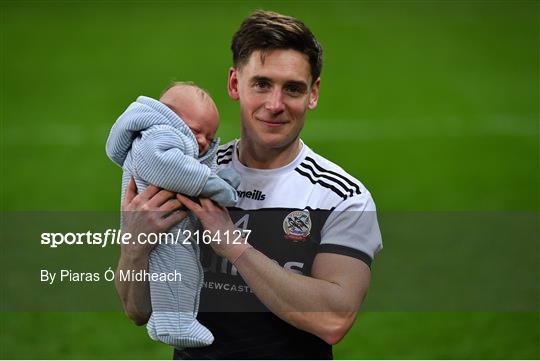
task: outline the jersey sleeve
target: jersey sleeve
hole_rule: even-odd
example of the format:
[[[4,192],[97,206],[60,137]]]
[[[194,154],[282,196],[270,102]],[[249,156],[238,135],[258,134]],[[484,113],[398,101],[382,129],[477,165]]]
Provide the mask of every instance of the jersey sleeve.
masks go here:
[[[209,178],[211,171],[209,167],[200,163],[197,159],[183,153],[187,145],[183,144],[189,140],[182,139],[171,129],[165,126],[160,127],[154,127],[144,133],[140,141],[134,148],[134,155],[136,163],[136,169],[137,175],[147,182],[170,191],[181,193],[190,196],[197,196],[201,191]]]
[[[319,246],[318,253],[333,253],[345,255],[356,258],[361,260],[370,266],[374,257],[382,248],[382,239],[377,219],[375,204],[369,192],[366,191],[361,194],[348,198],[339,204],[331,213],[325,223],[321,231],[321,242]]]

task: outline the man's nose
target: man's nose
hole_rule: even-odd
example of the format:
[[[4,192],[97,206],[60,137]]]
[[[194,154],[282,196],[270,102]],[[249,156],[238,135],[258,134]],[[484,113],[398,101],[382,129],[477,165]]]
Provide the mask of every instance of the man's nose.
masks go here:
[[[274,89],[269,95],[269,97],[266,102],[265,108],[271,112],[274,113],[278,113],[284,110],[283,94],[282,93],[280,89]]]

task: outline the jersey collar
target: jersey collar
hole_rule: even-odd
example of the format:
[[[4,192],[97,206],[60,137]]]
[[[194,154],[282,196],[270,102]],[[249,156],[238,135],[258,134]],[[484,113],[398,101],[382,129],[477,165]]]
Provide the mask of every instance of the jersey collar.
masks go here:
[[[234,169],[241,174],[246,175],[274,175],[283,174],[291,171],[299,165],[305,157],[309,151],[309,147],[300,139],[301,148],[300,151],[293,161],[286,165],[278,168],[268,169],[261,169],[249,168],[242,164],[239,160],[237,147],[239,143],[239,139],[236,139],[234,143],[234,148],[232,162]]]

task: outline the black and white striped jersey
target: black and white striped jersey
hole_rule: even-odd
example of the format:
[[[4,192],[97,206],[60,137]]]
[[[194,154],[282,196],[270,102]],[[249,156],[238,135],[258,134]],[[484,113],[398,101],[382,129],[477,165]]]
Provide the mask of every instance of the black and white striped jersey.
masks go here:
[[[377,221],[375,205],[370,193],[359,181],[347,173],[340,167],[319,155],[304,144],[298,156],[289,164],[281,168],[266,170],[248,168],[239,162],[236,149],[237,141],[233,141],[220,147],[217,157],[218,168],[231,167],[240,174],[241,183],[238,188],[239,202],[236,207],[241,210],[266,210],[281,209],[295,211],[307,210],[307,212],[320,211],[329,218],[321,225],[320,234],[316,234],[310,230],[311,239],[320,244],[318,252],[342,253],[359,258],[370,264],[374,256],[382,247],[382,242]],[[281,238],[287,236],[285,231],[281,230],[283,234]]]
[[[298,156],[288,165],[275,169],[252,169],[246,167],[238,161],[237,141],[233,141],[220,147],[217,154],[217,162],[220,169],[231,167],[240,174],[241,182],[238,188],[239,201],[236,207],[229,210],[232,219],[239,228],[251,230],[248,241],[251,245],[287,270],[310,276],[314,258],[319,253],[335,253],[357,258],[370,265],[374,256],[383,247],[373,200],[369,192],[361,183],[338,166],[317,154],[304,144]],[[225,259],[217,256],[209,247],[202,245],[201,250],[201,259],[205,272],[198,319],[214,333],[215,339],[214,344],[206,348],[186,350],[190,357],[201,358],[209,356],[220,358],[262,358],[284,359],[304,358],[323,359],[332,357],[331,347],[315,336],[297,329],[281,320],[267,310],[251,291],[232,264]]]

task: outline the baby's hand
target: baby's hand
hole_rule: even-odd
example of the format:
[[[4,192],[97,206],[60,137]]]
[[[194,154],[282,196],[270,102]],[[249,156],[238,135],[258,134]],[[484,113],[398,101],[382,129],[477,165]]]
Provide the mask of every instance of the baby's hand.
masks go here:
[[[217,175],[225,181],[234,188],[237,189],[241,181],[240,177],[236,171],[231,167],[227,168],[225,168],[218,171]]]
[[[216,202],[223,207],[231,207],[236,205],[238,198],[236,190],[227,182],[216,175],[211,175],[208,180],[200,194],[200,196],[205,198],[209,198]]]

